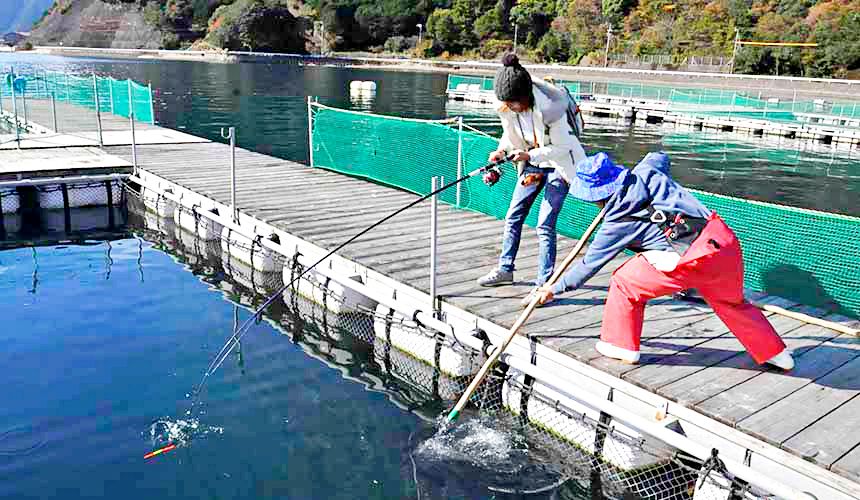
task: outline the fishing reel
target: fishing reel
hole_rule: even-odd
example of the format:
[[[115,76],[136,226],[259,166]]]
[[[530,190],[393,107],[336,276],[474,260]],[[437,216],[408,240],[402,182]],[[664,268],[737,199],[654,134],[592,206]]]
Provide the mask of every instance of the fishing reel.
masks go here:
[[[489,187],[491,187],[497,183],[500,179],[502,175],[502,171],[500,166],[493,166],[486,171],[483,176],[483,182]]]
[[[487,186],[491,187],[499,181],[502,175],[501,167],[503,164],[513,160],[516,155],[514,154],[510,154],[497,160],[483,168],[485,172],[483,176],[483,181]]]

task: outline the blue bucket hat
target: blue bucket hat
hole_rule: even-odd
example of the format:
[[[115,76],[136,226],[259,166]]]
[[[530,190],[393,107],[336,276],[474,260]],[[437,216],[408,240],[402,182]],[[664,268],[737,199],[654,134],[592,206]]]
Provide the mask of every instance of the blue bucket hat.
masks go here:
[[[576,176],[571,185],[569,193],[573,196],[582,200],[592,202],[606,199],[613,195],[623,184],[629,172],[626,168],[614,164],[606,153],[598,153],[597,155],[591,156],[577,164]]]

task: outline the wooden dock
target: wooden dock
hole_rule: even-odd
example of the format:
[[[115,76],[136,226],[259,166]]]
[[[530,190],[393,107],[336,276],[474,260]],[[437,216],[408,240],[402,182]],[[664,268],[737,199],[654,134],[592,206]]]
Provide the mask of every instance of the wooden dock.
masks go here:
[[[665,298],[653,301],[647,308],[640,366],[625,365],[602,357],[594,350],[611,272],[627,258],[618,257],[583,287],[538,310],[527,324],[524,333],[572,357],[687,406],[854,480],[860,480],[860,435],[857,431],[860,403],[860,339],[780,316],[769,318],[797,357],[797,369],[788,375],[757,367],[708,306]],[[330,249],[394,209],[414,199],[414,195],[368,182],[239,149],[237,153],[237,195],[239,210],[322,247]],[[498,261],[503,222],[485,215],[443,206],[439,212],[440,258],[439,292],[444,300],[509,328],[522,310],[519,302],[528,291],[537,265],[537,239],[533,230],[524,232],[516,272],[517,285],[490,289],[476,285],[474,281]],[[429,291],[429,207],[421,204],[342,250],[342,255],[420,290]],[[173,146],[144,146],[138,149],[141,168],[225,204],[230,204],[229,174],[225,169],[226,145],[211,143]],[[128,148],[106,148],[110,154],[128,159]],[[558,243],[560,253],[572,247],[575,241],[561,237]]]
[[[860,338],[781,316],[768,317],[795,355],[797,367],[788,375],[757,366],[707,305],[661,297],[647,305],[640,366],[630,366],[601,357],[595,350],[611,272],[627,259],[620,255],[580,290],[563,295],[552,304],[537,310],[522,333],[578,361],[679,404],[789,453],[788,466],[835,473],[826,480],[848,494],[860,494]],[[416,198],[413,194],[358,179],[245,150],[236,149],[238,210],[320,247],[332,248],[375,221]],[[474,281],[497,263],[504,223],[486,215],[443,205],[439,206],[438,292],[445,302],[508,328],[521,312],[520,300],[529,291],[537,266],[537,236],[532,228],[524,231],[517,261],[516,285],[483,289]],[[429,292],[430,206],[422,203],[349,245],[340,255],[416,289]],[[139,168],[226,205],[230,204],[229,146],[200,139],[188,142],[150,125],[153,134],[181,141],[142,144],[136,149]],[[133,160],[128,145],[105,146],[102,152],[127,163]],[[760,300],[802,311],[806,310],[778,298],[756,296]],[[576,242],[561,236],[557,243],[562,257]]]

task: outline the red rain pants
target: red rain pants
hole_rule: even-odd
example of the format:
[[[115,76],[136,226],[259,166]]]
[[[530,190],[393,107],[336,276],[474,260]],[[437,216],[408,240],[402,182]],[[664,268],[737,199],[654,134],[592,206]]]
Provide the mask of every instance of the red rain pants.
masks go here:
[[[614,272],[605,308],[601,330],[601,340],[626,350],[639,351],[644,317],[644,308],[648,300],[692,288],[697,289],[719,317],[743,345],[757,363],[763,363],[782,351],[786,346],[760,310],[745,300],[743,294],[743,264],[740,244],[732,230],[714,213],[701,233],[681,259],[673,271],[663,272],[656,269],[641,255],[630,259]]]

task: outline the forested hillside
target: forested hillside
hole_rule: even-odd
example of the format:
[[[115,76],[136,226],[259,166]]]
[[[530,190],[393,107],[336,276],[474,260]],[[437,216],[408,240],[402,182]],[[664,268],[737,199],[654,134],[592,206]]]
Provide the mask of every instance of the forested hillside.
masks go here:
[[[321,49],[344,51],[405,52],[424,57],[450,57],[461,56],[492,58],[513,47],[515,32],[519,50],[527,57],[538,61],[583,64],[603,64],[608,39],[610,56],[621,54],[632,56],[659,55],[673,62],[689,56],[732,56],[736,35],[740,40],[766,42],[806,42],[819,44],[813,48],[743,46],[737,53],[735,72],[792,74],[810,76],[844,76],[860,68],[860,0],[397,0],[169,0],[58,0],[44,25],[50,24],[51,18],[80,11],[81,6],[100,4],[138,12],[147,25],[161,34],[152,43],[171,49],[191,46],[268,51],[315,52]],[[50,30],[42,29],[39,36],[50,39]]]

